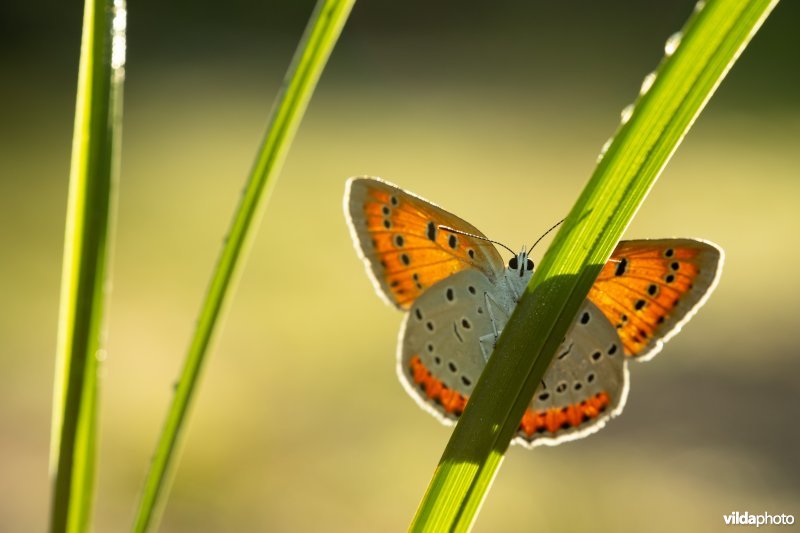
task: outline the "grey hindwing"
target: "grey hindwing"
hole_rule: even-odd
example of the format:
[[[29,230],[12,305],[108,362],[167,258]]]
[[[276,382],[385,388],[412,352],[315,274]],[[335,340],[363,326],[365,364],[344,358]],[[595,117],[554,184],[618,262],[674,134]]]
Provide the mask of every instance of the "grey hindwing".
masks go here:
[[[496,286],[479,271],[463,271],[434,285],[416,300],[409,311],[403,326],[398,351],[398,372],[405,387],[419,404],[446,424],[457,420],[457,414],[449,413],[439,404],[428,397],[424,389],[414,382],[410,360],[417,355],[425,367],[447,387],[469,398],[494,344],[496,331],[501,332],[515,304],[507,285]],[[627,369],[621,343],[614,328],[597,307],[587,300],[583,305],[530,403],[531,409],[541,412],[580,404],[601,393],[607,394],[610,400],[602,412],[576,426],[563,427],[554,432],[545,431],[528,435],[521,430],[514,441],[525,445],[552,444],[581,437],[602,427],[606,420],[621,410],[627,391]]]
[[[407,390],[424,408],[446,422],[455,420],[456,416],[445,412],[443,408],[428,398],[424,390],[414,383],[410,368],[412,357],[419,356],[424,366],[447,387],[466,396],[470,395],[485,365],[485,358],[480,347],[480,338],[494,331],[485,295],[496,293],[496,288],[484,274],[475,270],[467,270],[455,274],[437,283],[424,292],[410,308],[400,335],[398,350],[398,373]],[[491,313],[497,313],[498,309],[492,309]]]
[[[535,412],[546,412],[550,410],[564,410],[571,406],[580,411],[592,399],[607,395],[608,401],[597,415],[583,417],[579,425],[565,424],[554,432],[543,430],[530,435],[520,430],[516,442],[527,445],[547,444],[552,445],[568,440],[580,438],[600,429],[608,419],[622,411],[628,390],[628,371],[622,344],[613,326],[596,306],[587,300],[585,301],[551,363],[529,406]]]

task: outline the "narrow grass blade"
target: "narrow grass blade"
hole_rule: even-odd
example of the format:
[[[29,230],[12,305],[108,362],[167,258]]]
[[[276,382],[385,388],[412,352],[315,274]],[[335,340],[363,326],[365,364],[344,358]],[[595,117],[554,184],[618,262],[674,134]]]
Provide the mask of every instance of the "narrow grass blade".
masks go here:
[[[98,404],[97,377],[99,356],[102,350],[106,281],[110,252],[116,189],[115,184],[119,171],[119,150],[125,34],[125,8],[122,0],[86,0],[85,6],[65,237],[53,410],[50,467],[53,486],[50,523],[51,532],[84,531],[90,527],[93,497],[96,441],[96,423]]]
[[[189,407],[197,386],[200,372],[214,333],[233,290],[236,278],[247,252],[255,224],[259,219],[313,91],[351,10],[355,0],[320,0],[317,4],[290,66],[272,112],[266,136],[253,168],[213,274],[173,399],[150,465],[143,489],[133,528],[137,532],[147,531],[155,526],[166,496]]]
[[[527,290],[508,323],[450,439],[412,523],[412,531],[468,530],[471,526],[527,406],[564,335],[599,272],[656,179],[710,96],[778,0],[710,0],[692,15],[682,33],[672,37],[666,46],[667,56],[641,94],[630,114],[626,109],[621,126],[534,275]]]

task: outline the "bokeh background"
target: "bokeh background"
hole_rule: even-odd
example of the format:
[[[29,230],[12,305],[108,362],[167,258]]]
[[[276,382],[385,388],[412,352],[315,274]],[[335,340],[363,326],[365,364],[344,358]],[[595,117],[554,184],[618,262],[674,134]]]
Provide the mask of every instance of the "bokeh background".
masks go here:
[[[664,40],[688,18],[693,2],[430,2],[359,2],[314,96],[269,206],[222,332],[207,366],[161,531],[396,531],[406,529],[450,434],[405,395],[394,374],[394,350],[401,315],[377,299],[350,242],[340,207],[345,180],[349,175],[381,175],[457,213],[512,248],[531,241],[567,212],[591,172],[601,145],[617,128],[620,110],[636,97],[642,78],[661,61]],[[695,236],[716,241],[727,251],[722,283],[705,307],[653,362],[632,367],[632,390],[624,414],[589,439],[553,448],[511,449],[476,524],[482,531],[706,531],[723,530],[722,514],[738,511],[800,514],[800,362],[798,358],[800,187],[800,40],[797,2],[780,4],[702,114],[631,225],[626,237]],[[270,106],[311,8],[312,0],[185,2],[131,2],[120,194],[102,400],[96,531],[128,531],[138,492],[217,252],[264,129]],[[49,508],[48,447],[58,295],[82,7],[79,2],[5,0],[0,7],[0,359],[0,530],[44,531]]]

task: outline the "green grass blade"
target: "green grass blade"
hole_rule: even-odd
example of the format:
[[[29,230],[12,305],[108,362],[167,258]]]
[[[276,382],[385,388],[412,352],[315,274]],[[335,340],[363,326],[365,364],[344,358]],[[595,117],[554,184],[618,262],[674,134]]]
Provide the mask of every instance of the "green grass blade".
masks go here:
[[[98,356],[102,348],[106,281],[111,243],[116,182],[119,171],[119,152],[124,52],[124,1],[87,0],[85,5],[65,236],[53,409],[50,467],[53,486],[50,523],[51,532],[86,531],[90,526],[93,497],[96,445],[96,424],[98,404]]]
[[[413,531],[467,530],[471,526],[525,410],[553,356],[596,277],[656,179],[712,93],[778,0],[710,0],[688,20],[678,46],[661,62],[652,85],[638,99],[629,120],[622,125],[538,267],[525,294],[503,332],[490,359],[445,450],[411,525]]]
[[[259,219],[313,91],[351,10],[355,0],[319,0],[311,17],[288,71],[272,112],[266,136],[249,178],[241,201],[235,214],[226,240],[215,268],[169,411],[156,447],[143,489],[133,528],[137,532],[147,531],[155,526],[172,477],[172,472],[191,401],[197,386],[201,369],[216,328],[222,317],[227,302],[230,298],[238,272],[247,252],[255,224]]]

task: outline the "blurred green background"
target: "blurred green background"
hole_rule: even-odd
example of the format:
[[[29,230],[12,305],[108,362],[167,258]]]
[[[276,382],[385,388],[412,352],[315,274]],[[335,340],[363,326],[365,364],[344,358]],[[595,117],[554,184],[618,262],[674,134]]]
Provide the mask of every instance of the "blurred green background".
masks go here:
[[[642,78],[660,62],[666,37],[680,28],[694,6],[688,1],[431,3],[418,1],[357,3],[298,133],[204,378],[161,531],[399,531],[410,521],[450,434],[405,395],[394,374],[395,341],[401,315],[378,300],[350,243],[340,204],[347,176],[381,175],[453,211],[512,248],[531,241],[567,212],[590,174],[600,147],[618,126],[620,110],[636,97]],[[684,236],[712,239],[727,251],[721,285],[706,306],[654,362],[633,365],[631,394],[624,414],[591,438],[554,448],[511,449],[478,519],[476,531],[624,531],[711,531],[724,529],[722,515],[735,511],[800,514],[800,364],[797,347],[800,310],[797,245],[800,154],[800,35],[796,30],[800,5],[786,1],[777,7],[686,138],[625,235],[630,238]],[[217,252],[265,126],[267,113],[314,2],[283,0],[270,2],[130,2],[122,166],[107,358],[102,371],[102,405],[96,531],[128,531],[136,498]],[[79,2],[10,2],[0,5],[0,291],[4,304],[0,309],[0,530],[44,531],[49,508],[48,447],[57,309],[82,6]]]

